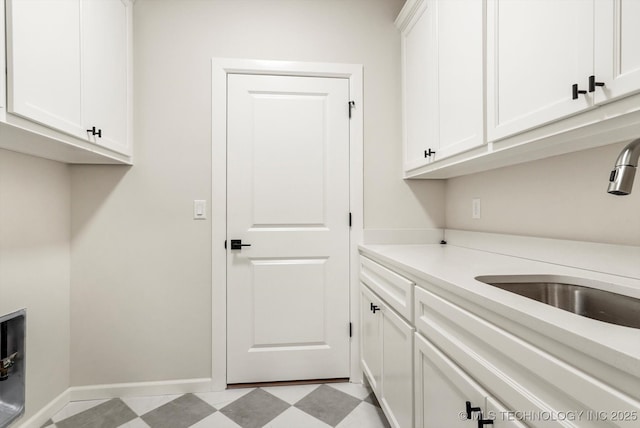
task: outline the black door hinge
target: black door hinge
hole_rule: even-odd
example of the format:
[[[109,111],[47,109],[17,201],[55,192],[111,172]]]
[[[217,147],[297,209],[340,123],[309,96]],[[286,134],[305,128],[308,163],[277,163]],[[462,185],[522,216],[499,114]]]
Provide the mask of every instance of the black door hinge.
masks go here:
[[[352,214],[350,211],[349,216],[349,227],[353,226],[352,225]]]
[[[352,109],[355,108],[355,101],[350,101],[348,102],[349,108],[349,119],[353,118],[352,117]]]
[[[350,321],[349,326],[349,336],[351,339],[352,335],[352,324]]]
[[[224,248],[227,249],[227,240],[225,240],[224,243]]]

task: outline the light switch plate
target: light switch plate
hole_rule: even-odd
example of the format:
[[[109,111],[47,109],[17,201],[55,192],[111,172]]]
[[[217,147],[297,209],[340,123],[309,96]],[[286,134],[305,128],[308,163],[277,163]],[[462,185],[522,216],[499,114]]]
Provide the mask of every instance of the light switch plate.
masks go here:
[[[197,220],[206,219],[207,215],[207,213],[206,200],[194,200],[194,207],[193,218]]]
[[[481,217],[481,202],[480,198],[473,198],[472,201],[472,218],[475,219],[480,219]]]

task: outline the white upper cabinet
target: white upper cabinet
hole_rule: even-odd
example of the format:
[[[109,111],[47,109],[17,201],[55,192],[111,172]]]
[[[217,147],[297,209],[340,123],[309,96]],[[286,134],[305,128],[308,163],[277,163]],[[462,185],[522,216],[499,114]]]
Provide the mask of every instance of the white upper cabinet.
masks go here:
[[[636,0],[490,0],[488,4],[487,71],[487,129],[489,141],[497,140],[585,110],[589,108],[638,91],[640,87],[640,30],[636,24],[640,18],[640,3]]]
[[[21,116],[72,135],[86,138],[86,133],[82,121],[81,104],[80,26],[80,0],[13,0],[7,2],[8,48],[8,112]]]
[[[427,154],[429,147],[433,150],[438,148],[438,137],[437,50],[435,1],[422,0],[417,2],[409,1],[398,19],[402,32],[402,58],[403,128],[404,156],[404,169],[409,170],[426,163],[428,158]]]
[[[72,146],[94,151],[99,148],[127,156],[131,156],[131,33],[132,23],[131,2],[123,0],[7,0],[7,35],[8,113],[76,138],[67,142]],[[21,122],[20,126],[28,128],[28,124]],[[56,136],[58,140],[67,140]]]
[[[451,156],[483,144],[484,140],[483,123],[483,67],[484,1],[466,0],[437,1],[433,0],[408,0],[395,24],[401,29],[402,46],[404,171],[409,171],[433,161]]]
[[[592,105],[591,97],[587,92],[587,80],[593,68],[593,28],[594,5],[593,0],[489,0],[487,12],[487,130],[489,142],[583,110]],[[576,99],[573,98],[573,85],[577,85],[578,94]]]
[[[438,27],[438,57],[439,71],[438,75],[439,127],[439,151],[434,155],[433,160],[448,157],[484,144],[483,51],[484,19],[484,0],[454,0],[452,1],[437,1]]]
[[[598,0],[595,4],[595,55],[596,59],[595,64],[594,82],[604,83],[604,86],[592,86],[589,90],[594,90],[596,103],[603,103],[636,92],[640,89],[640,27],[638,23],[640,19],[640,2],[636,0]]]
[[[100,130],[101,137],[94,140],[98,144],[123,154],[131,154],[131,138],[129,134],[128,118],[130,114],[128,101],[130,89],[130,62],[129,33],[131,16],[129,3],[121,0],[84,0],[82,7],[82,31],[83,35],[82,48],[82,89],[84,113],[84,121],[87,129],[95,127]]]

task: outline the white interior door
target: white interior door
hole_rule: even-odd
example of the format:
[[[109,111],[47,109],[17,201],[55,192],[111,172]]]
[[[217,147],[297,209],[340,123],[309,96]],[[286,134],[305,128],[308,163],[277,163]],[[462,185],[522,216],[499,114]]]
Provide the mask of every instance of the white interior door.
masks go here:
[[[349,158],[348,79],[232,74],[228,76],[227,177],[227,383],[237,383],[349,377]],[[231,250],[231,239],[250,245]]]

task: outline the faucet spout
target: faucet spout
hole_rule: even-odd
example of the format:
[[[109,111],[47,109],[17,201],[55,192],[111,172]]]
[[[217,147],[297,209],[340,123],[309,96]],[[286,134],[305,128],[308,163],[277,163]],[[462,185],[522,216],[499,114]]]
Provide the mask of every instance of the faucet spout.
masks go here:
[[[640,156],[640,138],[635,140],[634,140],[625,147],[619,155],[615,165],[615,169],[611,171],[609,180],[608,193],[615,195],[627,195],[631,193],[634,179]]]

